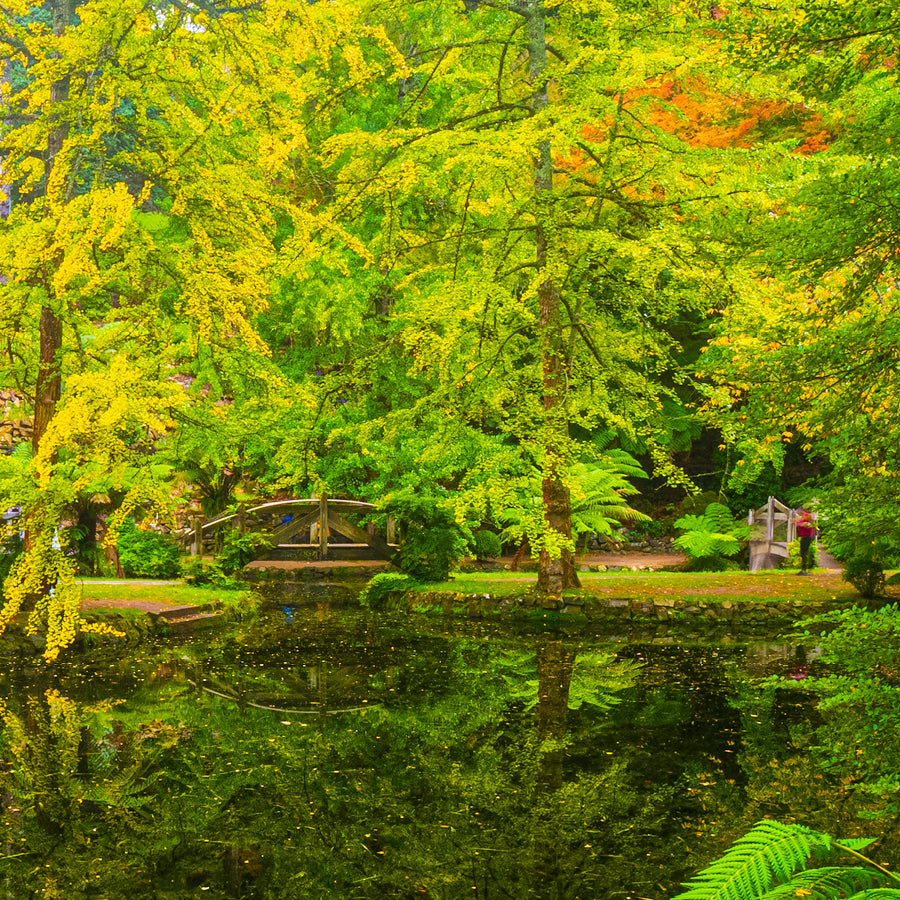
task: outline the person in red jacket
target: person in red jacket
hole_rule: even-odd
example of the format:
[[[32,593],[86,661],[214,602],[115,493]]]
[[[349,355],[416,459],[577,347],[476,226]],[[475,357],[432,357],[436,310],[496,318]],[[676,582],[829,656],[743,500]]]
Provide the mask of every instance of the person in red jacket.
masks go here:
[[[795,512],[795,522],[797,535],[800,540],[800,552],[801,570],[798,574],[807,576],[810,562],[810,548],[817,534],[814,515],[804,507],[799,507]]]

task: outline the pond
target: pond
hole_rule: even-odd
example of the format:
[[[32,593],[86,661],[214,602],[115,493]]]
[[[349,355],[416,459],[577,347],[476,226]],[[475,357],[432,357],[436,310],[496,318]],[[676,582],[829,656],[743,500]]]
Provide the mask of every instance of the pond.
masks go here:
[[[812,769],[805,747],[817,713],[792,661],[793,648],[772,638],[651,633],[627,635],[560,626],[505,627],[495,624],[321,607],[269,611],[241,628],[143,649],[140,654],[9,673],[3,678],[2,798],[5,857],[0,881],[8,897],[123,898],[586,898],[663,900],[759,818],[808,812],[815,827],[830,828],[844,814],[829,803],[827,778]],[[774,671],[784,683],[758,680]]]

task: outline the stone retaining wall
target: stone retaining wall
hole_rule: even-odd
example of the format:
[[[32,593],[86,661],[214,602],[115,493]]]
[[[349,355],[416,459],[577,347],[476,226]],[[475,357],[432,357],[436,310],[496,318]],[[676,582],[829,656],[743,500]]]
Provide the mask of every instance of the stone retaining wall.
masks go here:
[[[803,616],[822,613],[842,606],[834,603],[779,600],[765,601],[737,597],[716,601],[685,599],[667,597],[649,600],[611,597],[586,592],[577,597],[564,598],[561,605],[551,601],[538,605],[534,598],[526,594],[520,596],[442,592],[410,592],[404,596],[412,610],[438,610],[448,613],[464,613],[471,616],[479,616],[543,608],[557,611],[565,615],[580,615],[592,620],[621,619],[652,621],[694,621],[705,620],[751,624],[793,620]]]

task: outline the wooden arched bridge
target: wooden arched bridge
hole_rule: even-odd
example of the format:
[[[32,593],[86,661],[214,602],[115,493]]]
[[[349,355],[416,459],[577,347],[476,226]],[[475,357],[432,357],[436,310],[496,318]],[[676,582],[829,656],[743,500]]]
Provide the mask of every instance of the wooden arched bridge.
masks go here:
[[[360,501],[315,497],[274,501],[244,508],[236,512],[204,520],[198,516],[191,521],[189,529],[183,534],[193,556],[216,552],[221,546],[224,525],[236,528],[242,533],[254,532],[267,540],[272,549],[260,552],[275,558],[302,560],[351,559],[392,559],[398,548],[393,517],[388,516],[385,535],[379,535],[372,524],[356,524],[353,519],[363,519],[378,511],[373,504]]]

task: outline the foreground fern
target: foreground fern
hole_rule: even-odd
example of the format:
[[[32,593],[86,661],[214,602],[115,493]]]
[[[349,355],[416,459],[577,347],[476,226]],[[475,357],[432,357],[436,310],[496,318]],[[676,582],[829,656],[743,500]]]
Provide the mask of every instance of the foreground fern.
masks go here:
[[[741,838],[722,856],[685,885],[689,889],[672,900],[785,900],[799,897],[808,900],[900,900],[900,878],[860,854],[861,850],[873,842],[869,839],[856,839],[837,842],[828,835],[799,825],[787,825],[771,820],[765,820],[756,824],[747,835]],[[814,854],[817,861],[824,862],[839,852],[850,854],[868,866],[831,866],[807,867]]]

